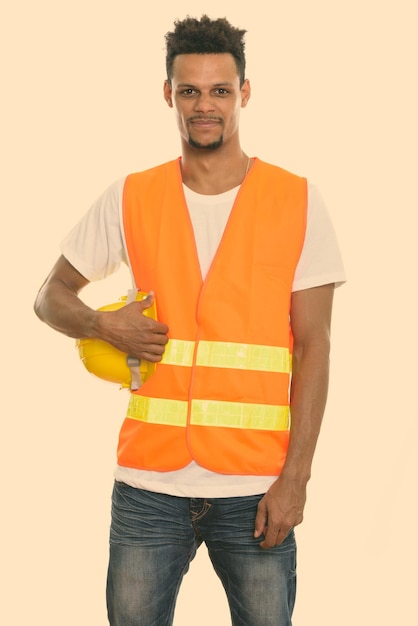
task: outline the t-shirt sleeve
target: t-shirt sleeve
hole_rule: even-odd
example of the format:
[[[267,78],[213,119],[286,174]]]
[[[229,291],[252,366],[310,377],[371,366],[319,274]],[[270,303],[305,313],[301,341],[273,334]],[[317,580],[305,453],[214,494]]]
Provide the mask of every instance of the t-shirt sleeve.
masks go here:
[[[338,286],[346,281],[345,271],[339,246],[335,231],[324,201],[316,186],[308,183],[308,200],[307,223],[304,244],[294,277],[292,291],[298,291],[333,283]]]
[[[126,254],[121,224],[121,209],[123,188],[125,179],[120,179],[107,188],[103,194],[98,198],[85,215],[69,233],[61,243],[61,252],[70,263],[89,281],[102,280],[119,269],[121,263],[127,263]]]

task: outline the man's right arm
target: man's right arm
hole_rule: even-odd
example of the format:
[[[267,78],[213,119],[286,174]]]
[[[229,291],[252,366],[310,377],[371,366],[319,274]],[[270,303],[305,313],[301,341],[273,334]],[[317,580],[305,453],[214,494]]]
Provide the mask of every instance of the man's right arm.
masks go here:
[[[168,327],[142,314],[152,303],[153,295],[149,295],[144,301],[131,303],[115,311],[103,312],[93,310],[80,299],[78,294],[89,282],[62,255],[56,263],[38,293],[34,307],[35,312],[40,319],[56,330],[70,337],[77,338],[98,338],[111,344],[123,352],[135,357],[153,362],[161,361],[167,339]]]

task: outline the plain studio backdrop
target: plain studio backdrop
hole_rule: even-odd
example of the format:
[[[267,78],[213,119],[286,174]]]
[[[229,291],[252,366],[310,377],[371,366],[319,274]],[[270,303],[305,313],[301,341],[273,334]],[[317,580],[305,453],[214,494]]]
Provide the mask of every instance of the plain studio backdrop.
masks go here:
[[[299,578],[295,626],[416,625],[416,478],[417,402],[416,279],[417,77],[416,18],[414,0],[377,0],[228,3],[224,1],[162,2],[76,0],[65,2],[16,0],[1,9],[2,87],[1,109],[2,193],[2,418],[1,422],[2,504],[2,621],[11,626],[37,623],[45,626],[106,625],[104,594],[111,493],[117,436],[127,402],[127,393],[88,374],[79,362],[73,341],[42,325],[31,311],[36,292],[59,253],[59,242],[105,187],[120,177],[178,156],[180,145],[173,113],[163,101],[164,37],[176,18],[191,16],[227,17],[234,25],[247,29],[248,76],[254,93],[241,118],[241,141],[246,152],[308,177],[321,189],[333,218],[346,265],[349,283],[337,291],[334,306],[331,389],[314,465],[304,524],[298,528]],[[186,577],[178,601],[175,626],[230,624],[225,597],[202,546]],[[88,288],[83,298],[94,307],[110,303],[130,287],[126,269],[108,281]]]

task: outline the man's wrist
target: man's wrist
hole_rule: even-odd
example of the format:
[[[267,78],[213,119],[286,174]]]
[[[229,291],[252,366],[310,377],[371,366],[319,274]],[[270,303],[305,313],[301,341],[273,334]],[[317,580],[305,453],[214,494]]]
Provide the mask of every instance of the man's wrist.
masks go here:
[[[297,484],[302,487],[306,485],[309,481],[311,477],[311,468],[303,467],[295,467],[291,465],[287,465],[285,464],[281,471],[280,476],[282,480],[284,479]]]

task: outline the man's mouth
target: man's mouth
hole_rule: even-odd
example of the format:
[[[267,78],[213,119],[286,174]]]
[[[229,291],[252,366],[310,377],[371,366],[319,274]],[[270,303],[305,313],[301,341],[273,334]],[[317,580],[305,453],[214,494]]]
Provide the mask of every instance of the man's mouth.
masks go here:
[[[209,118],[205,117],[206,118],[200,117],[194,117],[189,119],[188,123],[191,124],[195,126],[204,127],[208,127],[218,125],[222,123],[222,120],[219,118],[212,118],[214,117]]]

